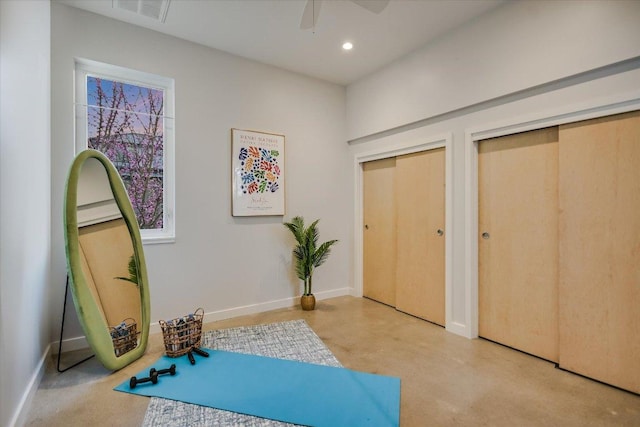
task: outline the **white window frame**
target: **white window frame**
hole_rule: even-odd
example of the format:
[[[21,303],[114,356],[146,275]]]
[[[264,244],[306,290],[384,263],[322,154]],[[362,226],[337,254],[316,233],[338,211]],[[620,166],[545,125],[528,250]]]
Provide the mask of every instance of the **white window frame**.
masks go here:
[[[139,230],[144,244],[175,243],[175,165],[174,94],[174,79],[135,70],[85,59],[76,59],[74,76],[75,90],[74,96],[75,124],[75,142],[76,154],[88,148],[88,124],[87,91],[86,84],[88,75],[140,86],[157,88],[164,90],[163,121],[164,126],[163,139],[163,198],[164,202],[163,211],[163,228],[154,230],[146,229]]]

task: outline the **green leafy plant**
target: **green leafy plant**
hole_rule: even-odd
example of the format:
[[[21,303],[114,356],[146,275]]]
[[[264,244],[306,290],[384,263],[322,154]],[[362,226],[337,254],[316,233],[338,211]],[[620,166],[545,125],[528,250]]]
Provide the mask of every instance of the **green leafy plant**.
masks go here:
[[[319,233],[317,225],[320,219],[316,220],[305,229],[304,219],[300,216],[296,216],[289,222],[285,222],[284,226],[290,230],[296,239],[297,244],[293,250],[293,254],[295,261],[295,268],[297,277],[304,281],[304,295],[312,295],[312,277],[315,268],[323,264],[329,256],[331,247],[339,240],[330,240],[318,245]]]
[[[136,262],[134,255],[131,255],[130,259],[129,260],[128,267],[129,277],[115,277],[115,279],[124,280],[124,281],[128,281],[137,285],[138,285],[138,278],[137,271],[138,273]]]

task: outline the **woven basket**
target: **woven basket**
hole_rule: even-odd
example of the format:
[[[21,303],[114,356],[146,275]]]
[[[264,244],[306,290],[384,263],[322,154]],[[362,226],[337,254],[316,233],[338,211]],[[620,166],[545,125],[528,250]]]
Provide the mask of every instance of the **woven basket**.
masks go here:
[[[188,353],[194,347],[200,347],[202,332],[202,323],[204,312],[202,308],[198,308],[194,313],[178,318],[166,321],[160,320],[159,323],[161,327],[167,356],[172,357],[178,357]]]
[[[137,331],[137,324],[133,318],[127,318],[120,323],[119,325],[110,327],[110,333],[113,343],[115,355],[118,357],[136,348],[138,344],[137,339],[140,332]]]

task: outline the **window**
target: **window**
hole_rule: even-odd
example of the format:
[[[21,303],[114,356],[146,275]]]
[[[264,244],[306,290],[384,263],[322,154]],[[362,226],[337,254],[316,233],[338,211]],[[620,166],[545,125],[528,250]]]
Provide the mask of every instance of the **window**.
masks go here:
[[[89,148],[102,152],[112,161],[122,177],[141,229],[141,235],[145,243],[168,242],[175,240],[174,214],[173,175],[173,80],[162,77],[87,60],[77,60],[75,74],[76,146],[77,152]]]

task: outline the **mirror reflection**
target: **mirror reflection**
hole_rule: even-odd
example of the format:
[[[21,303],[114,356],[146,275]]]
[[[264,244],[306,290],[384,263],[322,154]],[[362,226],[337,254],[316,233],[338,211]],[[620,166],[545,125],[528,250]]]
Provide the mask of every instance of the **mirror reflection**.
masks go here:
[[[77,211],[80,257],[84,274],[93,297],[97,301],[114,341],[114,351],[117,357],[137,347],[137,326],[141,318],[141,304],[136,261],[129,231],[114,197],[105,168],[97,159],[88,158],[82,167],[78,182]]]

